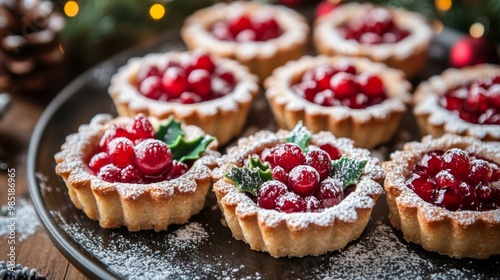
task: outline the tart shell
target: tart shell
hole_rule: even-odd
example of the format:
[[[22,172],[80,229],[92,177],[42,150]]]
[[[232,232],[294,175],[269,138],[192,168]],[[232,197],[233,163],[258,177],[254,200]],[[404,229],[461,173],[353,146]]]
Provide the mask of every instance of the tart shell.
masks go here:
[[[482,64],[480,65],[472,66],[459,69],[451,68],[446,70],[440,75],[432,77],[426,81],[420,83],[415,92],[413,101],[415,105],[413,111],[420,129],[422,135],[430,134],[435,137],[438,137],[448,133],[456,134],[464,136],[472,136],[487,141],[500,141],[500,125],[483,125],[470,123],[462,119],[456,114],[439,105],[439,98],[444,95],[448,90],[461,85],[465,82],[467,82],[486,77],[490,77],[500,75],[500,66],[496,65]]]
[[[427,202],[406,186],[405,178],[411,171],[422,155],[433,150],[446,150],[452,148],[460,148],[469,152],[492,160],[496,163],[500,163],[500,144],[493,142],[482,142],[475,138],[447,134],[437,139],[428,136],[424,137],[421,142],[412,142],[405,144],[403,150],[395,152],[391,155],[391,160],[383,163],[383,167],[386,172],[386,178],[384,184],[390,215],[390,220],[392,225],[403,232],[406,241],[421,245],[424,249],[457,258],[476,258],[483,259],[493,255],[500,254],[500,209],[485,211],[451,211]]]
[[[381,63],[375,63],[364,58],[346,57],[338,56],[334,57],[320,56],[315,57],[305,56],[298,60],[290,62],[274,71],[273,75],[265,81],[266,96],[278,125],[282,128],[291,130],[300,119],[312,132],[331,131],[336,137],[346,137],[354,140],[356,146],[366,148],[372,148],[391,139],[396,131],[401,120],[406,110],[406,103],[410,103],[411,99],[410,89],[411,85],[405,78],[401,71],[389,68]],[[335,106],[327,107],[312,103],[301,97],[292,90],[291,86],[300,80],[303,74],[308,70],[324,64],[334,65],[338,63],[349,63],[353,65],[360,71],[372,73],[379,76],[384,84],[388,98],[381,103],[362,109],[354,109],[344,106]]]
[[[123,226],[127,227],[129,231],[152,229],[156,231],[166,230],[169,224],[179,224],[186,223],[191,216],[196,214],[203,208],[206,195],[212,183],[210,173],[216,164],[215,159],[220,155],[217,151],[217,141],[212,142],[207,150],[200,159],[196,160],[189,170],[178,178],[167,181],[145,184],[119,183],[108,182],[99,178],[91,172],[88,166],[88,161],[98,148],[99,141],[105,130],[112,124],[125,124],[131,119],[123,117],[112,120],[110,115],[101,114],[94,117],[89,124],[80,126],[78,132],[68,136],[60,151],[55,156],[56,164],[56,173],[62,177],[68,189],[70,199],[77,208],[83,210],[89,218],[99,221],[100,226],[104,228],[117,228]],[[187,139],[205,134],[196,126],[185,126],[183,129]]]
[[[392,15],[396,25],[410,32],[409,36],[398,42],[393,44],[381,44],[375,45],[361,44],[354,40],[345,40],[339,31],[339,27],[344,25],[353,19],[365,16],[367,11],[376,7],[370,4],[349,3],[338,6],[329,14],[319,18],[315,23],[313,38],[313,42],[316,49],[320,54],[329,55],[342,55],[362,57],[366,57],[374,61],[384,63],[390,67],[402,70],[407,77],[414,77],[425,67],[428,55],[428,48],[433,36],[433,32],[423,17],[416,13],[401,9],[390,7],[386,7]]]
[[[227,143],[234,137],[240,134],[244,126],[252,104],[259,92],[259,88],[256,77],[248,72],[247,68],[230,59],[213,58],[216,65],[232,72],[235,77],[236,84],[232,92],[222,97],[207,101],[193,104],[184,104],[173,102],[166,102],[147,98],[139,92],[136,86],[136,77],[139,69],[145,65],[155,65],[164,70],[169,61],[179,62],[189,58],[190,52],[171,52],[166,53],[153,53],[140,58],[131,58],[126,65],[121,67],[113,77],[108,91],[115,105],[120,116],[134,116],[140,113],[160,119],[165,119],[172,115],[178,120],[190,125],[194,125],[199,127],[208,134],[215,136],[221,145]]]
[[[263,3],[237,1],[229,4],[222,3],[218,3],[207,8],[196,11],[194,14],[187,18],[181,30],[181,35],[185,43],[189,49],[204,48],[209,52],[218,56],[234,59],[238,61],[249,68],[251,72],[257,75],[262,81],[272,73],[273,69],[286,63],[287,61],[300,58],[305,52],[307,48],[309,32],[309,27],[306,19],[302,16],[293,10],[282,6],[261,4]],[[269,13],[273,16],[279,25],[283,32],[279,37],[263,42],[247,42],[243,43],[231,41],[222,41],[214,37],[210,32],[210,28],[215,22],[225,20],[230,17],[242,13],[250,14],[257,11]]]
[[[329,132],[323,132],[314,135],[311,144],[321,145],[328,142],[336,145],[343,154],[360,159],[367,159],[368,163],[356,189],[337,205],[319,212],[295,213],[284,213],[274,210],[260,208],[247,194],[238,191],[233,183],[224,176],[233,165],[241,166],[249,154],[258,153],[267,147],[272,147],[279,143],[285,143],[288,131],[281,130],[277,133],[262,131],[248,137],[239,139],[237,146],[228,149],[228,153],[218,160],[219,167],[213,170],[214,188],[218,203],[223,213],[226,222],[234,237],[249,244],[253,250],[266,251],[274,257],[300,257],[308,255],[319,255],[330,251],[339,250],[346,246],[349,242],[358,238],[368,223],[372,210],[378,198],[382,194],[383,190],[379,183],[384,179],[384,173],[378,165],[378,160],[369,156],[369,150],[353,148],[352,141],[345,138],[336,138]]]

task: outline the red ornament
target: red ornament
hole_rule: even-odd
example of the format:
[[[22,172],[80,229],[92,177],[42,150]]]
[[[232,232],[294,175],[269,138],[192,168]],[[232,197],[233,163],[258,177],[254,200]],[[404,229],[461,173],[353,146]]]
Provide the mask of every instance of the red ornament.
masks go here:
[[[474,38],[469,36],[465,36],[460,39],[452,46],[449,57],[449,61],[452,66],[458,68],[484,63],[497,64],[499,63],[499,56],[498,51],[494,43],[485,38]]]
[[[334,3],[330,1],[326,0],[322,0],[317,6],[315,12],[315,17],[316,19],[331,12],[333,10],[339,5],[338,3]]]

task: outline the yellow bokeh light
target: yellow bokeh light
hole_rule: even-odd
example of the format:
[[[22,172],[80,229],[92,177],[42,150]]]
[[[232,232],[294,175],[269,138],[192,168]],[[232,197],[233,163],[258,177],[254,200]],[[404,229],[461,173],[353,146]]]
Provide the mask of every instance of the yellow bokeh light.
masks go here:
[[[470,35],[475,38],[479,38],[483,36],[485,31],[485,28],[483,24],[478,22],[477,22],[473,24],[472,24],[469,30]]]
[[[452,0],[435,0],[435,5],[438,10],[444,12],[448,11],[452,6]]]
[[[64,6],[64,13],[69,17],[73,17],[77,15],[79,11],[79,7],[76,1],[68,1]]]
[[[164,17],[165,13],[165,9],[163,5],[159,4],[153,4],[150,8],[149,12],[152,19],[157,20],[158,20]]]

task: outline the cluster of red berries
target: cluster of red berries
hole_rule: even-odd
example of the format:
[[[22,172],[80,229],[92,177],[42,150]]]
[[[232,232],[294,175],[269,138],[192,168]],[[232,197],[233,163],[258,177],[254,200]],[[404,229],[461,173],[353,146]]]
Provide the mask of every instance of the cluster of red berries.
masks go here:
[[[235,78],[233,74],[226,69],[216,66],[212,58],[206,53],[202,51],[195,51],[192,55],[190,59],[182,62],[178,61],[170,61],[163,70],[154,65],[145,65],[139,71],[136,77],[137,86],[140,93],[149,98],[162,101],[182,103],[183,104],[191,104],[210,100],[224,96],[232,91],[235,85]]]
[[[385,8],[378,7],[370,10],[365,16],[352,20],[345,26],[340,29],[341,35],[346,39],[352,39],[364,44],[380,44],[387,43],[389,44],[399,42],[408,36],[409,32],[400,28],[396,25],[394,23],[391,13]]]
[[[287,143],[270,148],[266,148],[260,155],[261,159],[269,164],[272,171],[273,180],[268,181],[259,187],[257,195],[257,202],[260,207],[267,209],[274,209],[279,211],[288,213],[295,212],[316,212],[338,204],[345,196],[341,181],[330,177],[330,173],[332,168],[332,160],[340,159],[341,155],[338,149],[334,145],[326,144],[314,148],[311,147],[305,154],[297,144]]]
[[[498,165],[490,161],[471,155],[460,149],[453,148],[447,151],[437,150],[426,153],[419,161],[412,172],[407,178],[406,185],[424,200],[452,211],[457,210],[469,210],[482,211],[500,208],[500,170]]]
[[[449,110],[458,113],[460,118],[468,122],[476,124],[489,124],[500,125],[500,76],[496,76],[494,77],[488,77],[469,82],[448,91],[441,97],[439,101],[442,106]]]
[[[91,157],[88,166],[98,177],[106,181],[112,182],[135,183],[146,183],[157,182],[176,178],[185,173],[190,167],[185,164],[173,159],[170,149],[166,143],[155,138],[155,132],[150,122],[143,114],[139,114],[132,120],[124,126],[113,125],[107,128],[100,140],[99,147],[99,151]]]
[[[244,14],[233,17],[225,21],[216,21],[211,28],[211,32],[214,37],[220,40],[225,41],[247,42],[254,41],[265,41],[279,37],[282,33],[282,31],[275,19],[270,15],[262,13],[257,13],[250,15]]]
[[[355,109],[361,109],[383,102],[387,97],[384,85],[382,81],[378,76],[366,73],[357,74],[357,70],[353,65],[345,63],[340,63],[334,66],[325,64],[311,69],[305,72],[300,82],[292,86],[292,90],[297,94],[310,102],[324,106],[346,106]]]

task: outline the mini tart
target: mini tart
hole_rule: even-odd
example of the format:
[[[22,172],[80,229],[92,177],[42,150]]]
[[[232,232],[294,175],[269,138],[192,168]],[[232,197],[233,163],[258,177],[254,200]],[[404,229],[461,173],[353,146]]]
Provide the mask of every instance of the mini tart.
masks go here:
[[[313,132],[330,131],[337,137],[346,137],[352,139],[357,147],[372,148],[381,143],[389,141],[394,134],[406,109],[405,103],[409,103],[411,99],[410,89],[411,85],[404,77],[402,72],[388,67],[380,63],[375,63],[364,58],[345,57],[337,56],[333,57],[319,56],[315,57],[305,56],[298,60],[290,62],[274,71],[273,75],[265,81],[266,97],[270,104],[272,111],[279,126],[286,129],[292,129],[299,120],[303,121],[305,125]],[[298,82],[306,71],[325,64],[333,65],[346,63],[354,65],[359,72],[372,73],[379,76],[383,83],[388,98],[381,103],[362,109],[352,109],[346,106],[323,106],[307,101],[291,90],[291,86]]]
[[[228,4],[224,3],[218,3],[207,8],[202,9],[187,18],[181,30],[181,35],[185,43],[189,49],[193,49],[201,47],[206,49],[210,53],[221,57],[232,58],[247,66],[251,72],[257,75],[262,81],[271,74],[273,69],[292,59],[297,59],[305,53],[308,43],[309,27],[305,18],[293,10],[283,6],[271,5],[253,2],[237,2],[239,1]],[[226,41],[220,40],[213,36],[210,31],[210,27],[216,22],[221,21],[225,21],[232,16],[242,13],[247,14],[257,13],[255,12],[264,12],[272,15],[282,30],[282,34],[276,38],[265,41],[240,43],[235,41]]]
[[[401,41],[395,43],[371,44],[363,44],[359,43],[355,40],[347,40],[341,35],[339,27],[344,26],[352,20],[365,17],[368,11],[376,7],[370,4],[351,3],[340,5],[328,14],[319,18],[314,24],[313,43],[316,49],[320,54],[329,55],[342,55],[366,57],[374,61],[384,63],[393,68],[399,69],[403,71],[408,78],[418,74],[422,70],[426,63],[428,54],[428,48],[433,36],[433,32],[423,17],[416,13],[401,9],[390,7],[386,7],[391,14],[395,25],[405,30],[409,31],[409,35]]]
[[[487,77],[492,77],[500,75],[500,66],[496,65],[480,64],[481,65],[472,66],[459,69],[451,68],[446,70],[440,75],[434,76],[418,85],[414,95],[414,113],[422,135],[430,134],[436,137],[449,133],[465,136],[472,136],[487,141],[496,141],[500,140],[500,125],[488,125],[476,124],[468,122],[459,117],[458,114],[448,110],[439,104],[439,98],[447,93],[447,91],[468,82]]]
[[[321,132],[313,135],[310,143],[319,146],[327,143],[335,145],[343,155],[368,161],[360,180],[353,191],[338,204],[318,212],[304,212],[286,213],[271,209],[265,209],[260,207],[245,193],[238,191],[233,182],[224,176],[233,166],[242,166],[248,155],[262,152],[266,148],[273,147],[286,141],[289,131],[281,130],[276,133],[269,131],[260,131],[248,137],[240,138],[237,145],[228,149],[227,154],[218,159],[218,167],[213,171],[214,189],[218,203],[223,213],[226,222],[232,233],[233,237],[249,244],[252,250],[265,251],[274,257],[300,257],[308,255],[318,255],[344,248],[349,242],[358,238],[368,223],[373,208],[378,198],[384,192],[380,184],[385,174],[378,164],[378,160],[369,156],[369,151],[365,149],[354,148],[351,140],[344,138],[336,138],[329,132]]]
[[[202,157],[195,161],[188,171],[175,179],[147,184],[119,183],[113,183],[100,179],[89,170],[88,160],[99,148],[99,142],[106,129],[113,124],[126,124],[131,118],[121,117],[112,120],[110,115],[100,114],[93,118],[89,125],[82,125],[77,133],[68,136],[60,151],[55,156],[56,164],[56,173],[61,176],[66,184],[70,198],[74,205],[85,212],[89,218],[99,221],[100,226],[104,228],[117,228],[123,226],[127,227],[129,231],[152,229],[156,231],[165,230],[169,224],[182,224],[187,222],[190,217],[196,214],[203,208],[206,194],[212,183],[210,173],[216,164],[215,159],[220,155],[217,151],[217,140],[211,143]],[[186,135],[186,140],[206,134],[196,126],[184,126],[183,130]]]
[[[470,210],[452,211],[425,201],[406,185],[405,178],[411,171],[422,155],[433,150],[447,150],[453,148],[458,148],[491,160],[498,164],[500,160],[500,146],[494,142],[482,142],[476,138],[447,134],[439,138],[433,138],[429,136],[422,137],[422,142],[412,142],[405,145],[402,151],[394,152],[391,156],[391,160],[383,163],[383,167],[386,172],[386,178],[384,184],[385,191],[390,213],[390,221],[394,227],[401,230],[406,240],[420,245],[427,250],[436,252],[456,258],[487,258],[492,255],[500,254],[500,239],[496,238],[500,235],[500,209],[485,211],[474,211]]]
[[[194,125],[199,127],[208,134],[215,136],[222,146],[234,137],[240,134],[245,124],[250,107],[258,94],[259,88],[256,77],[248,72],[247,68],[232,60],[220,58],[212,58],[215,64],[228,70],[234,75],[235,83],[233,91],[219,98],[192,104],[182,104],[174,102],[168,102],[152,99],[145,96],[138,91],[136,84],[137,75],[141,67],[153,65],[161,69],[165,69],[170,62],[181,62],[189,59],[193,52],[172,52],[163,53],[152,53],[143,57],[131,58],[126,65],[122,66],[112,78],[108,91],[115,105],[120,116],[134,116],[140,113],[160,119],[165,119],[172,115],[178,120],[190,125]]]

